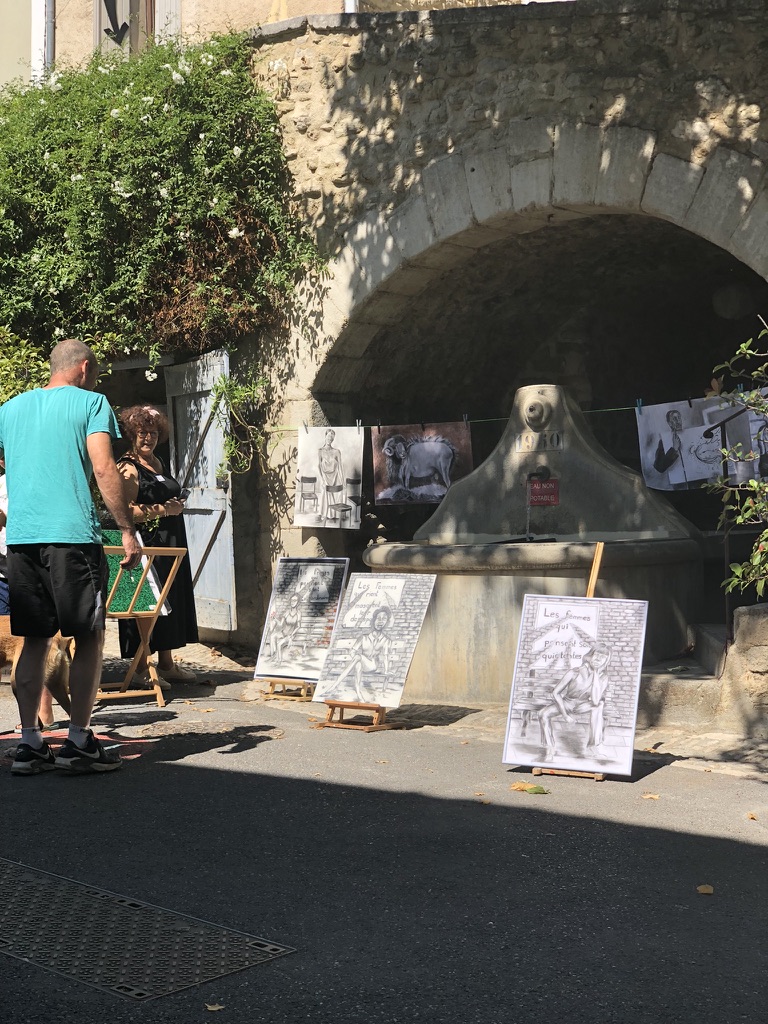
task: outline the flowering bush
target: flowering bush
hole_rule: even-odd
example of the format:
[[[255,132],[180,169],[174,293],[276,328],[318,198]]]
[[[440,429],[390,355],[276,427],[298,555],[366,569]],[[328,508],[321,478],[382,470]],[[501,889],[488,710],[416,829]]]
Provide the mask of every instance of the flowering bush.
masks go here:
[[[152,360],[165,350],[205,351],[279,320],[298,277],[321,261],[295,207],[276,112],[270,98],[255,86],[251,72],[251,53],[245,35],[229,35],[190,47],[174,42],[154,45],[136,57],[96,54],[84,68],[54,72],[41,85],[13,85],[0,93],[0,324],[45,356],[57,339],[74,335],[97,345],[103,355],[146,353]],[[22,370],[27,361],[20,355],[13,365]],[[0,373],[13,369],[6,358]]]

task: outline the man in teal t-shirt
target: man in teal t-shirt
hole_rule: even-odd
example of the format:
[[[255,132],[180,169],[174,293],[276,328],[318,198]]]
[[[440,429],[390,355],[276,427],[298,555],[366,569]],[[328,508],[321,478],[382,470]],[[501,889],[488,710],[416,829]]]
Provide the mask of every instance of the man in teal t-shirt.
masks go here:
[[[11,771],[25,776],[57,767],[79,773],[115,770],[122,763],[116,754],[104,751],[90,729],[90,720],[100,680],[105,623],[107,573],[98,520],[88,482],[93,475],[108,509],[122,531],[125,569],[139,562],[142,553],[112,452],[112,438],[120,436],[116,419],[105,397],[93,392],[99,371],[93,352],[76,338],[60,342],[50,354],[51,376],[47,387],[20,394],[0,407],[0,453],[5,456],[9,511],[6,531],[12,634],[26,638],[16,670],[16,692],[23,734]],[[68,738],[55,757],[38,729],[38,709],[43,686],[44,666],[51,638],[57,631],[76,640],[70,675],[71,721]]]

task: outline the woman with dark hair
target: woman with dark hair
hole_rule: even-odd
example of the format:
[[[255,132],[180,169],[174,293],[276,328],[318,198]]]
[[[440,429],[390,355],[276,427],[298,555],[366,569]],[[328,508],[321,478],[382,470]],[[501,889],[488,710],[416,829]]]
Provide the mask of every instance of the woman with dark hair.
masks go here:
[[[130,449],[117,463],[123,482],[124,491],[145,545],[155,547],[188,547],[183,517],[184,501],[180,498],[181,486],[169,474],[155,451],[156,446],[168,438],[169,427],[167,419],[160,410],[148,405],[138,405],[124,409],[119,417],[123,436],[129,441]],[[157,672],[166,689],[171,681],[190,682],[195,680],[195,673],[174,662],[171,652],[199,640],[190,563],[187,555],[182,561],[168,595],[171,613],[157,618],[150,640],[150,650],[157,653]],[[139,633],[134,620],[121,620],[119,624],[121,657],[131,659],[140,645]],[[153,564],[162,583],[167,577],[171,559],[157,558]],[[147,675],[146,657],[137,667],[139,675]]]

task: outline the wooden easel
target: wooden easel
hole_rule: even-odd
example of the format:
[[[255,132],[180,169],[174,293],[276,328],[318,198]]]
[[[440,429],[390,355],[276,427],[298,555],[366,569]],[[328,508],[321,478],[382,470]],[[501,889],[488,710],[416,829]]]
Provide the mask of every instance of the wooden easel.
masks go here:
[[[355,730],[367,732],[404,728],[406,723],[402,722],[386,722],[386,708],[376,704],[359,703],[325,700],[328,709],[325,721],[319,724],[316,728],[338,728]],[[353,723],[344,720],[344,710],[369,712],[373,715],[369,723]],[[333,718],[338,710],[338,719]]]
[[[118,619],[135,619],[140,638],[139,647],[122,681],[114,683],[101,682],[96,699],[121,699],[154,696],[159,707],[164,707],[166,702],[158,680],[156,666],[148,661],[148,669],[151,683],[150,687],[128,689],[135,674],[137,666],[143,655],[149,657],[149,644],[152,631],[183,559],[187,552],[187,548],[163,547],[145,547],[141,550],[144,557],[142,573],[127,610],[121,611],[111,611],[112,606],[125,570],[120,566],[107,599],[106,612],[108,618]],[[135,606],[156,557],[174,558],[172,566],[153,609],[147,611],[137,610]],[[104,545],[106,555],[126,555],[123,546]]]
[[[262,691],[265,700],[276,699],[299,701],[311,701],[314,695],[315,683],[309,680],[294,678],[266,677],[259,676],[258,679],[266,683],[269,687],[269,691]],[[278,692],[277,686],[282,687]]]
[[[586,778],[590,778],[598,782],[604,781],[606,777],[604,773],[598,773],[575,770],[568,770],[536,766],[531,769],[534,776],[547,775],[553,775]],[[598,541],[596,545],[585,597],[590,598],[594,597],[604,549],[604,542]]]

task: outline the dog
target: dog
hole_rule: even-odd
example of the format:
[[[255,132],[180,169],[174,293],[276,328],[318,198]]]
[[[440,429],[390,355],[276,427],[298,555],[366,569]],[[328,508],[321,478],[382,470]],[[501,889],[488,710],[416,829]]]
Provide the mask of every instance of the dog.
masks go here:
[[[44,688],[41,700],[39,723],[42,728],[50,728],[55,720],[51,698],[55,699],[68,716],[70,712],[69,679],[73,639],[57,633],[52,639],[45,662]],[[15,675],[17,666],[25,638],[12,635],[10,629],[10,616],[0,616],[0,671],[9,664],[11,668],[11,685],[15,696]]]

